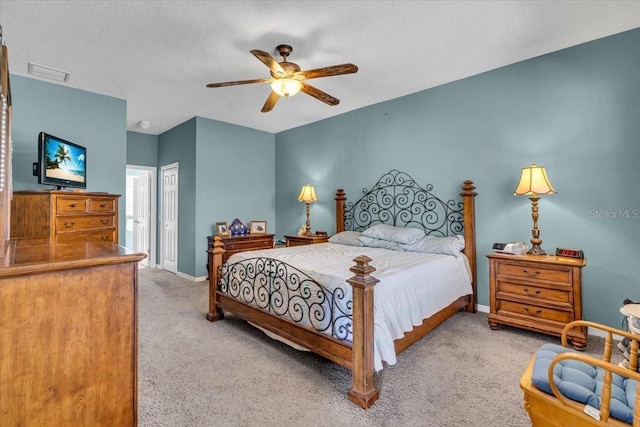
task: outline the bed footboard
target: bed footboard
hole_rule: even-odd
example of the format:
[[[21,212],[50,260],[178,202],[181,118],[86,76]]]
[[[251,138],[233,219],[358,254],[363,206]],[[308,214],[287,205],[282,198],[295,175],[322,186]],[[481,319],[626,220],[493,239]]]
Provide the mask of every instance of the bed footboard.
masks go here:
[[[350,299],[345,288],[328,289],[304,273],[284,262],[273,258],[259,257],[222,265],[223,248],[217,235],[212,249],[208,251],[210,268],[209,281],[210,291],[208,319],[213,322],[224,318],[224,309],[238,316],[347,368],[352,370],[352,385],[348,392],[349,399],[363,408],[368,408],[379,398],[379,391],[374,384],[374,322],[373,318],[374,286],[379,281],[370,275],[376,269],[368,264],[372,260],[364,255],[354,258],[355,265],[349,270],[355,275],[347,281],[352,290]]]

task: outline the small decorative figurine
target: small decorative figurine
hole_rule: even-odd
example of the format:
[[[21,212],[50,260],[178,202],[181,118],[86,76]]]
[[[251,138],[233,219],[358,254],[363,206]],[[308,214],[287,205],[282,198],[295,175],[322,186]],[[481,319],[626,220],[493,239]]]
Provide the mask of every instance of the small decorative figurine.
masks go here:
[[[235,218],[229,227],[229,231],[231,235],[245,235],[249,233],[249,230],[243,222],[237,218]]]
[[[298,232],[299,237],[300,236],[304,236],[307,235],[307,231],[306,224],[303,224]]]

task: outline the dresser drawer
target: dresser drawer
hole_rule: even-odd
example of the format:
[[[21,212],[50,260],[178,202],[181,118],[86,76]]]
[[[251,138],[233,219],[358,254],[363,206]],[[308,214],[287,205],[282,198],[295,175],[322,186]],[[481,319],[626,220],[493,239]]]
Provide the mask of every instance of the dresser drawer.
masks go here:
[[[533,320],[540,320],[540,319],[564,323],[567,323],[573,320],[573,311],[558,310],[551,308],[539,306],[532,304],[524,304],[503,300],[497,300],[497,313],[502,315],[517,316],[525,316],[530,318]]]
[[[115,212],[115,199],[91,199],[89,202],[89,211],[92,213],[111,212]]]
[[[541,286],[537,286],[529,284],[514,283],[508,281],[498,280],[496,293],[498,298],[523,297],[534,298],[543,302],[562,303],[571,305],[572,301],[572,289],[570,285],[562,288],[558,286],[553,288],[549,288]]]
[[[58,217],[56,220],[56,224],[58,233],[71,232],[81,230],[88,230],[114,227],[115,219],[114,215],[104,215],[102,216],[88,216],[66,217]]]
[[[87,211],[88,201],[86,197],[56,197],[56,207],[58,213],[84,213]]]
[[[526,264],[513,264],[505,262],[497,263],[497,269],[496,274],[499,276],[511,276],[529,279],[542,280],[565,283],[571,283],[571,270],[567,268],[553,268],[540,265]]]
[[[91,232],[78,232],[74,233],[58,234],[56,240],[60,243],[65,243],[75,241],[88,239],[101,241],[106,242],[116,242],[115,231],[111,230],[103,230],[105,231]]]
[[[224,249],[230,251],[236,251],[236,252],[249,250],[266,249],[273,247],[273,242],[272,238],[268,239],[254,240],[249,241],[227,242],[224,243]]]

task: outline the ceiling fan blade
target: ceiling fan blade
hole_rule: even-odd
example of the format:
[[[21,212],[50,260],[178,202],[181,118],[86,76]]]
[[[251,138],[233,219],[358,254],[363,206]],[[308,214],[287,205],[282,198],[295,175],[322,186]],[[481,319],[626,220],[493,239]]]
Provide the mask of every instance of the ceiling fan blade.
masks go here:
[[[274,77],[279,76],[283,76],[286,74],[284,70],[281,66],[276,59],[267,52],[259,50],[251,50],[251,53],[255,56],[269,68],[271,72]]]
[[[272,91],[271,92],[261,110],[261,112],[265,113],[271,111],[275,106],[277,102],[280,97],[279,95]]]
[[[340,100],[318,89],[303,82],[302,83],[301,91],[329,105],[334,106],[339,104]]]
[[[297,72],[293,75],[298,76],[302,76],[306,79],[308,79],[338,75],[355,73],[358,71],[358,67],[353,64],[348,63],[344,64],[320,68],[311,70]]]
[[[273,78],[264,78],[260,79],[257,79],[237,81],[226,82],[216,83],[211,83],[206,85],[207,87],[212,88],[231,86],[238,85],[246,84],[259,83],[270,82],[274,80]]]

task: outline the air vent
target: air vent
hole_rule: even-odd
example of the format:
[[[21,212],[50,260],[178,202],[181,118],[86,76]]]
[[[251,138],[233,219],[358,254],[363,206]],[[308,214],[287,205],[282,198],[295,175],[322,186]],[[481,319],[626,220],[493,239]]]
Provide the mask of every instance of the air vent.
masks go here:
[[[29,62],[28,65],[28,73],[36,76],[52,80],[63,82],[67,82],[71,73],[36,64]]]

